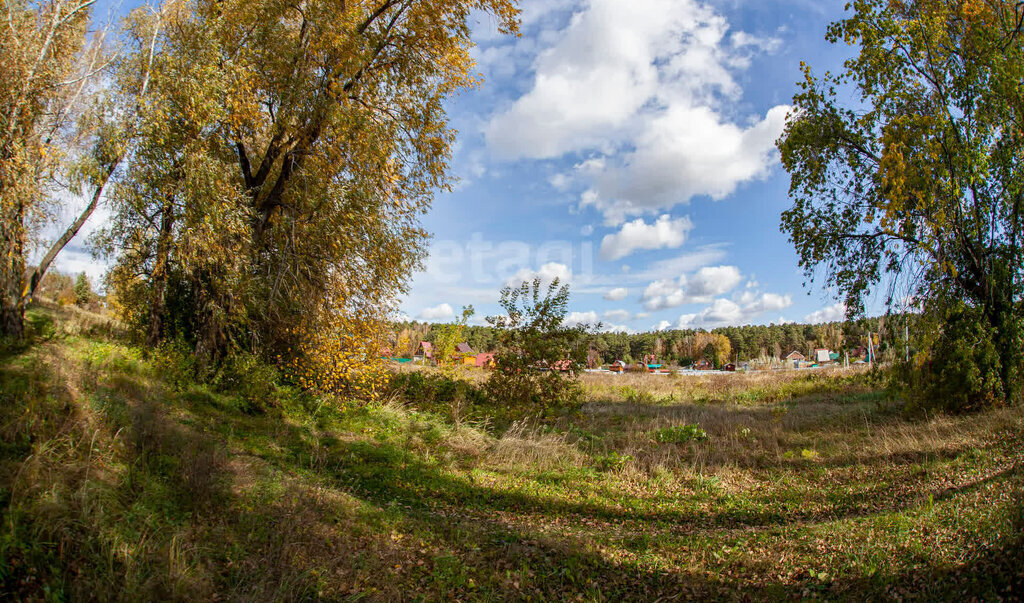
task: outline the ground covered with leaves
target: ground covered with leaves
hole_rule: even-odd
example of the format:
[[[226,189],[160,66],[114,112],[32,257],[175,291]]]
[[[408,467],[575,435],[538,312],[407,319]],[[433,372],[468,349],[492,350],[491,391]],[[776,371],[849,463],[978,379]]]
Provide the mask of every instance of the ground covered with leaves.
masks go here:
[[[528,409],[492,408],[475,394],[473,382],[454,386],[433,375],[401,380],[389,402],[363,405],[317,399],[285,386],[224,388],[182,379],[165,359],[121,342],[114,329],[92,320],[35,309],[29,344],[5,348],[0,358],[0,597],[17,599],[312,600],[793,599],[1020,599],[1024,593],[1024,413],[1019,407],[966,416],[905,416],[895,410],[868,375],[828,374],[772,378],[736,375],[704,379],[639,376],[584,379],[588,402],[539,416]]]

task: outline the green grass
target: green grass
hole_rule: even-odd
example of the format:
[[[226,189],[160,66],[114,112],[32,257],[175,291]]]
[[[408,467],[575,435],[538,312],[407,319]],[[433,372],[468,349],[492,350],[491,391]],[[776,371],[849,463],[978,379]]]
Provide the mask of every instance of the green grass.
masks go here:
[[[457,394],[471,405],[457,418],[446,407],[443,383],[415,381],[429,401],[341,406],[276,386],[273,404],[253,406],[253,392],[168,379],[166,361],[123,343],[107,331],[67,324],[83,318],[36,310],[33,340],[0,358],[0,596],[17,599],[454,600],[599,600],[676,598],[993,599],[1021,596],[1022,568],[1024,417],[1018,408],[971,416],[904,420],[883,408],[879,395],[857,377],[780,386],[753,382],[748,400],[740,385],[728,385],[729,396],[691,396],[718,388],[655,380],[650,396],[590,388],[590,403],[540,418],[518,409],[490,407],[470,392]]]
[[[706,431],[696,424],[688,424],[662,428],[653,432],[654,438],[658,443],[681,443],[694,441],[698,442],[707,440],[708,436]]]

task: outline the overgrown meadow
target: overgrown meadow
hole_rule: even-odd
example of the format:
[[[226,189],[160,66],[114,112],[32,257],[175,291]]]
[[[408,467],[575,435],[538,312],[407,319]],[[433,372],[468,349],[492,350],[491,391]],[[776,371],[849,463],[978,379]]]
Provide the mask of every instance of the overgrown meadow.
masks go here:
[[[383,600],[890,599],[1019,600],[1024,576],[1023,503],[1024,412],[1018,407],[964,416],[907,415],[886,395],[884,377],[867,371],[668,377],[648,375],[583,376],[585,399],[576,406],[539,412],[497,404],[481,395],[481,372],[469,369],[452,377],[421,369],[397,374],[385,402],[358,404],[315,397],[283,384],[271,367],[224,369],[200,383],[191,378],[186,356],[166,349],[151,353],[125,343],[114,324],[80,310],[38,306],[30,312],[28,341],[5,347],[0,358],[0,595],[9,600]]]

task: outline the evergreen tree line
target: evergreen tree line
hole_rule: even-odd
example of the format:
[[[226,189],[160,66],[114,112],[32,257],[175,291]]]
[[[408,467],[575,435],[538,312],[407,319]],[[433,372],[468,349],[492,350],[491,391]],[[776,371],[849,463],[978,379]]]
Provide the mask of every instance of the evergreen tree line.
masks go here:
[[[586,333],[585,337],[588,349],[599,365],[621,360],[630,363],[641,362],[650,357],[663,364],[685,366],[706,358],[718,366],[728,362],[760,361],[770,363],[778,361],[794,350],[811,359],[814,350],[822,348],[854,357],[857,352],[868,347],[868,334],[871,333],[875,359],[886,363],[902,359],[908,350],[907,333],[911,336],[909,349],[916,349],[915,339],[919,317],[913,314],[882,316],[821,324],[752,325],[716,328],[709,331],[699,329],[656,331],[630,334],[619,332]],[[447,325],[411,321],[394,323],[395,355],[412,357],[421,341],[434,342]],[[477,352],[494,352],[498,350],[499,332],[490,326],[465,326],[463,333],[464,340]],[[714,349],[713,353],[707,348],[710,344]]]

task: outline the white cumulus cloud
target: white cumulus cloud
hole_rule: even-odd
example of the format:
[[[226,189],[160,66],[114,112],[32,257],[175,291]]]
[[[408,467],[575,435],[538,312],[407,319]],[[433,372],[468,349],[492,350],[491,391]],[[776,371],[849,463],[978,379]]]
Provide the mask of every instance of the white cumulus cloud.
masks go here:
[[[586,312],[572,312],[568,314],[563,322],[564,325],[570,327],[574,327],[582,324],[595,325],[600,322],[597,313],[593,311]]]
[[[441,321],[448,320],[454,317],[454,311],[451,305],[447,303],[443,303],[435,307],[425,309],[420,312],[419,317],[421,320],[430,321]]]
[[[804,323],[816,324],[841,321],[845,320],[846,312],[847,309],[845,304],[840,302],[812,313],[804,317]]]
[[[774,312],[787,308],[792,305],[792,296],[766,293],[753,298],[741,299],[739,302],[723,298],[715,299],[709,306],[697,313],[685,314],[680,317],[676,325],[680,329],[703,327],[710,328],[748,324],[755,318],[767,312]]]
[[[753,54],[776,51],[780,41],[733,30],[727,20],[709,3],[698,0],[590,0],[580,5],[564,30],[540,43],[533,66],[533,85],[514,102],[491,118],[484,131],[490,151],[504,158],[552,159],[571,154],[588,158],[576,169],[576,179],[582,184],[581,206],[593,206],[603,213],[607,224],[622,224],[627,216],[650,214],[705,194],[717,200],[727,196],[743,183],[765,176],[777,159],[774,142],[781,133],[789,106],[775,106],[755,116],[739,116],[725,106],[743,96],[735,75],[749,67]]]
[[[623,225],[618,233],[607,235],[603,238],[600,249],[600,259],[607,261],[618,260],[640,250],[650,250],[681,247],[685,242],[689,233],[694,226],[691,220],[686,216],[674,219],[666,213],[649,225],[641,217]]]
[[[555,262],[550,262],[541,266],[539,270],[534,270],[527,268],[521,270],[508,280],[506,284],[513,287],[519,286],[524,282],[531,282],[536,278],[540,278],[542,287],[546,287],[557,278],[561,284],[567,284],[571,282],[572,278],[572,271],[567,265]]]
[[[619,333],[632,334],[636,332],[627,326],[623,325],[607,324],[603,324],[601,331],[608,333]]]
[[[650,284],[643,293],[642,300],[647,311],[655,311],[695,303],[710,303],[714,297],[730,292],[739,285],[743,278],[738,268],[734,266],[703,267],[690,277],[683,275],[676,279],[661,279]]]
[[[621,301],[625,299],[628,295],[628,289],[620,287],[612,289],[602,297],[606,300],[611,301]]]

